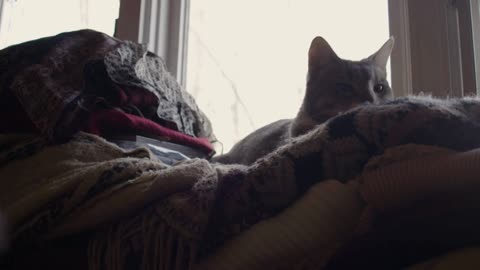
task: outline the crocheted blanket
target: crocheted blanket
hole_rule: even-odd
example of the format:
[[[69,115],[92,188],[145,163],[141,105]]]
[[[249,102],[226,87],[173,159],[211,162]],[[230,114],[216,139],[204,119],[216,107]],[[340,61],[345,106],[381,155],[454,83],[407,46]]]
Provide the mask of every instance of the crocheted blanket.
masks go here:
[[[89,232],[88,258],[90,269],[126,269],[130,266],[140,269],[193,269],[200,260],[210,255],[227,242],[263,221],[276,216],[304,196],[311,187],[329,179],[345,182],[358,176],[364,169],[368,161],[393,147],[410,144],[430,145],[460,151],[480,147],[480,100],[468,99],[443,101],[426,98],[403,98],[381,105],[366,105],[337,116],[311,132],[293,141],[250,166],[213,164],[204,159],[194,159],[171,166],[161,163],[146,149],[125,151],[96,136],[80,133],[67,143],[47,146],[41,139],[9,135],[0,135],[0,204],[13,230],[13,249],[82,232]],[[316,196],[328,196],[327,192]]]

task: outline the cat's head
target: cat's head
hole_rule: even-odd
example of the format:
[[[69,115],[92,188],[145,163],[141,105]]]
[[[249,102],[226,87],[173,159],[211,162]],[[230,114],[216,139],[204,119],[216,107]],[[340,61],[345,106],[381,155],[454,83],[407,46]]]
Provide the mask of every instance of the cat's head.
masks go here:
[[[392,36],[379,50],[372,55],[360,61],[353,61],[341,59],[334,51],[324,38],[320,37],[316,37],[311,43],[308,55],[308,69],[306,93],[300,112],[297,118],[303,117],[305,127],[300,128],[303,130],[293,133],[302,133],[306,129],[310,129],[309,125],[321,123],[341,112],[346,111],[356,106],[367,102],[376,103],[392,99],[394,94],[387,80],[386,64],[394,45],[394,40]]]

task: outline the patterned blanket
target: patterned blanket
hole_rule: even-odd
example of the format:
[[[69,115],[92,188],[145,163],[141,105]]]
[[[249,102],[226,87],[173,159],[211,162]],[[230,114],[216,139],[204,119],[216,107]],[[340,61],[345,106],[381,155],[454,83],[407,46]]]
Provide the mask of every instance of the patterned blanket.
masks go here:
[[[250,166],[213,164],[201,159],[195,159],[171,166],[160,163],[147,149],[125,151],[96,136],[80,133],[66,143],[46,147],[44,141],[33,136],[0,135],[0,206],[4,211],[13,229],[13,250],[29,245],[60,238],[80,232],[89,232],[88,258],[90,269],[126,269],[133,266],[140,269],[193,269],[198,261],[212,254],[228,240],[241,234],[253,226],[282,212],[298,200],[315,184],[330,179],[346,182],[361,173],[368,161],[393,147],[410,144],[431,145],[459,151],[480,147],[480,101],[476,99],[446,100],[411,97],[398,99],[387,104],[362,106],[336,117],[309,133],[293,141]]]
[[[119,40],[102,33],[91,30],[79,30],[14,45],[0,51],[0,113],[13,114],[8,117],[0,117],[0,131],[10,132],[33,131],[46,136],[53,141],[59,141],[82,129],[84,123],[91,113],[102,109],[113,108],[129,111],[191,136],[208,138],[210,141],[215,140],[209,121],[200,110],[192,96],[181,87],[166,69],[162,59],[156,55],[146,50],[145,46],[132,42]]]

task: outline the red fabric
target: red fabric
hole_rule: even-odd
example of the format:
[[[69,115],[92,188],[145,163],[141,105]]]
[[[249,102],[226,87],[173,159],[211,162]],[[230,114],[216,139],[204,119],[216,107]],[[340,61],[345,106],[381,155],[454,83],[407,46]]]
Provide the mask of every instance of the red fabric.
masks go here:
[[[79,130],[88,131],[102,136],[135,134],[156,137],[164,137],[173,142],[193,147],[210,154],[213,149],[207,139],[195,138],[180,132],[176,129],[193,134],[193,127],[184,127],[177,123],[159,117],[156,113],[160,100],[156,97],[163,92],[151,83],[171,83],[172,89],[178,88],[167,72],[164,77],[148,79],[137,78],[135,71],[136,67],[146,68],[151,72],[164,72],[164,66],[157,56],[144,58],[144,49],[140,45],[131,43],[127,44],[101,33],[89,30],[81,30],[62,34],[20,44],[1,50],[0,54],[1,62],[9,65],[0,65],[0,133],[25,132],[43,134],[53,141],[63,141]],[[113,110],[96,112],[100,109],[107,107],[126,107],[132,110],[136,109],[149,120]],[[120,48],[127,50],[133,54],[125,58],[119,56]],[[122,82],[133,80],[135,85],[117,83],[113,79],[113,75]],[[108,74],[109,68],[114,73]],[[176,128],[169,129],[169,124]]]
[[[196,138],[162,126],[148,119],[125,113],[121,111],[113,109],[92,112],[82,130],[94,134],[105,137],[121,134],[137,134],[139,135],[161,137],[174,143],[190,146],[203,152],[209,154],[214,150],[207,138]],[[19,102],[13,95],[6,91],[0,99],[0,129],[0,133],[19,132],[37,132],[37,130]],[[119,91],[120,95],[120,104],[147,105],[152,105],[158,102],[156,96],[152,93],[142,89],[128,89],[128,91]]]
[[[118,106],[128,105],[141,106],[158,106],[158,98],[151,92],[147,90],[143,89],[135,88],[131,87],[126,89],[118,89],[119,98],[119,102]]]
[[[138,135],[160,137],[165,138],[170,142],[189,146],[197,149],[209,155],[213,150],[213,148],[207,138],[196,138],[162,126],[148,119],[133,115],[114,109],[107,109],[95,112],[91,114],[84,127],[82,130],[94,134],[104,137],[108,137],[112,135],[125,135],[134,134]]]

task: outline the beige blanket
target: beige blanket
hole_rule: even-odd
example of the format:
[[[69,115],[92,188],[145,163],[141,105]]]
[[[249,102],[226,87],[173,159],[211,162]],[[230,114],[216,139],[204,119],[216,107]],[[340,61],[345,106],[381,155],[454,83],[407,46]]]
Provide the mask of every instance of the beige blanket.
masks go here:
[[[454,230],[458,224],[467,223],[479,224],[480,215],[472,211],[467,215],[456,215],[454,220],[449,220],[450,210],[459,211],[480,207],[480,202],[476,200],[476,205],[463,206],[461,200],[449,210],[449,197],[461,196],[465,197],[480,192],[480,149],[466,152],[457,152],[442,148],[419,145],[407,145],[389,149],[385,154],[373,159],[369,162],[365,171],[347,184],[342,184],[334,179],[316,184],[300,199],[280,214],[257,224],[241,235],[231,240],[215,253],[202,262],[200,269],[322,269],[341,247],[355,241],[371,230],[376,216],[399,208],[408,209],[402,213],[413,216],[420,215],[419,224],[424,219],[429,219],[429,225],[454,234],[450,237],[457,241],[471,244],[471,239],[479,237],[480,232],[459,234]],[[480,265],[480,261],[473,256],[478,254],[478,249],[462,249],[458,251],[453,251],[451,255],[440,256],[417,265],[411,269],[449,269],[454,266],[458,269],[472,269],[461,267],[468,265]],[[437,240],[436,244],[449,245],[450,238],[433,233],[426,233],[422,236],[409,231],[396,228],[396,232],[421,241],[429,241],[429,236]],[[326,269],[351,269],[357,267],[364,269],[361,265],[355,263],[355,259],[347,256],[342,256],[338,260],[353,261],[347,264],[331,265]],[[421,206],[429,196],[436,204],[435,211]],[[377,260],[381,254],[359,254]],[[402,254],[397,254],[397,269],[402,262]],[[400,227],[403,217],[396,219]],[[384,269],[391,268],[391,266],[374,268]]]

